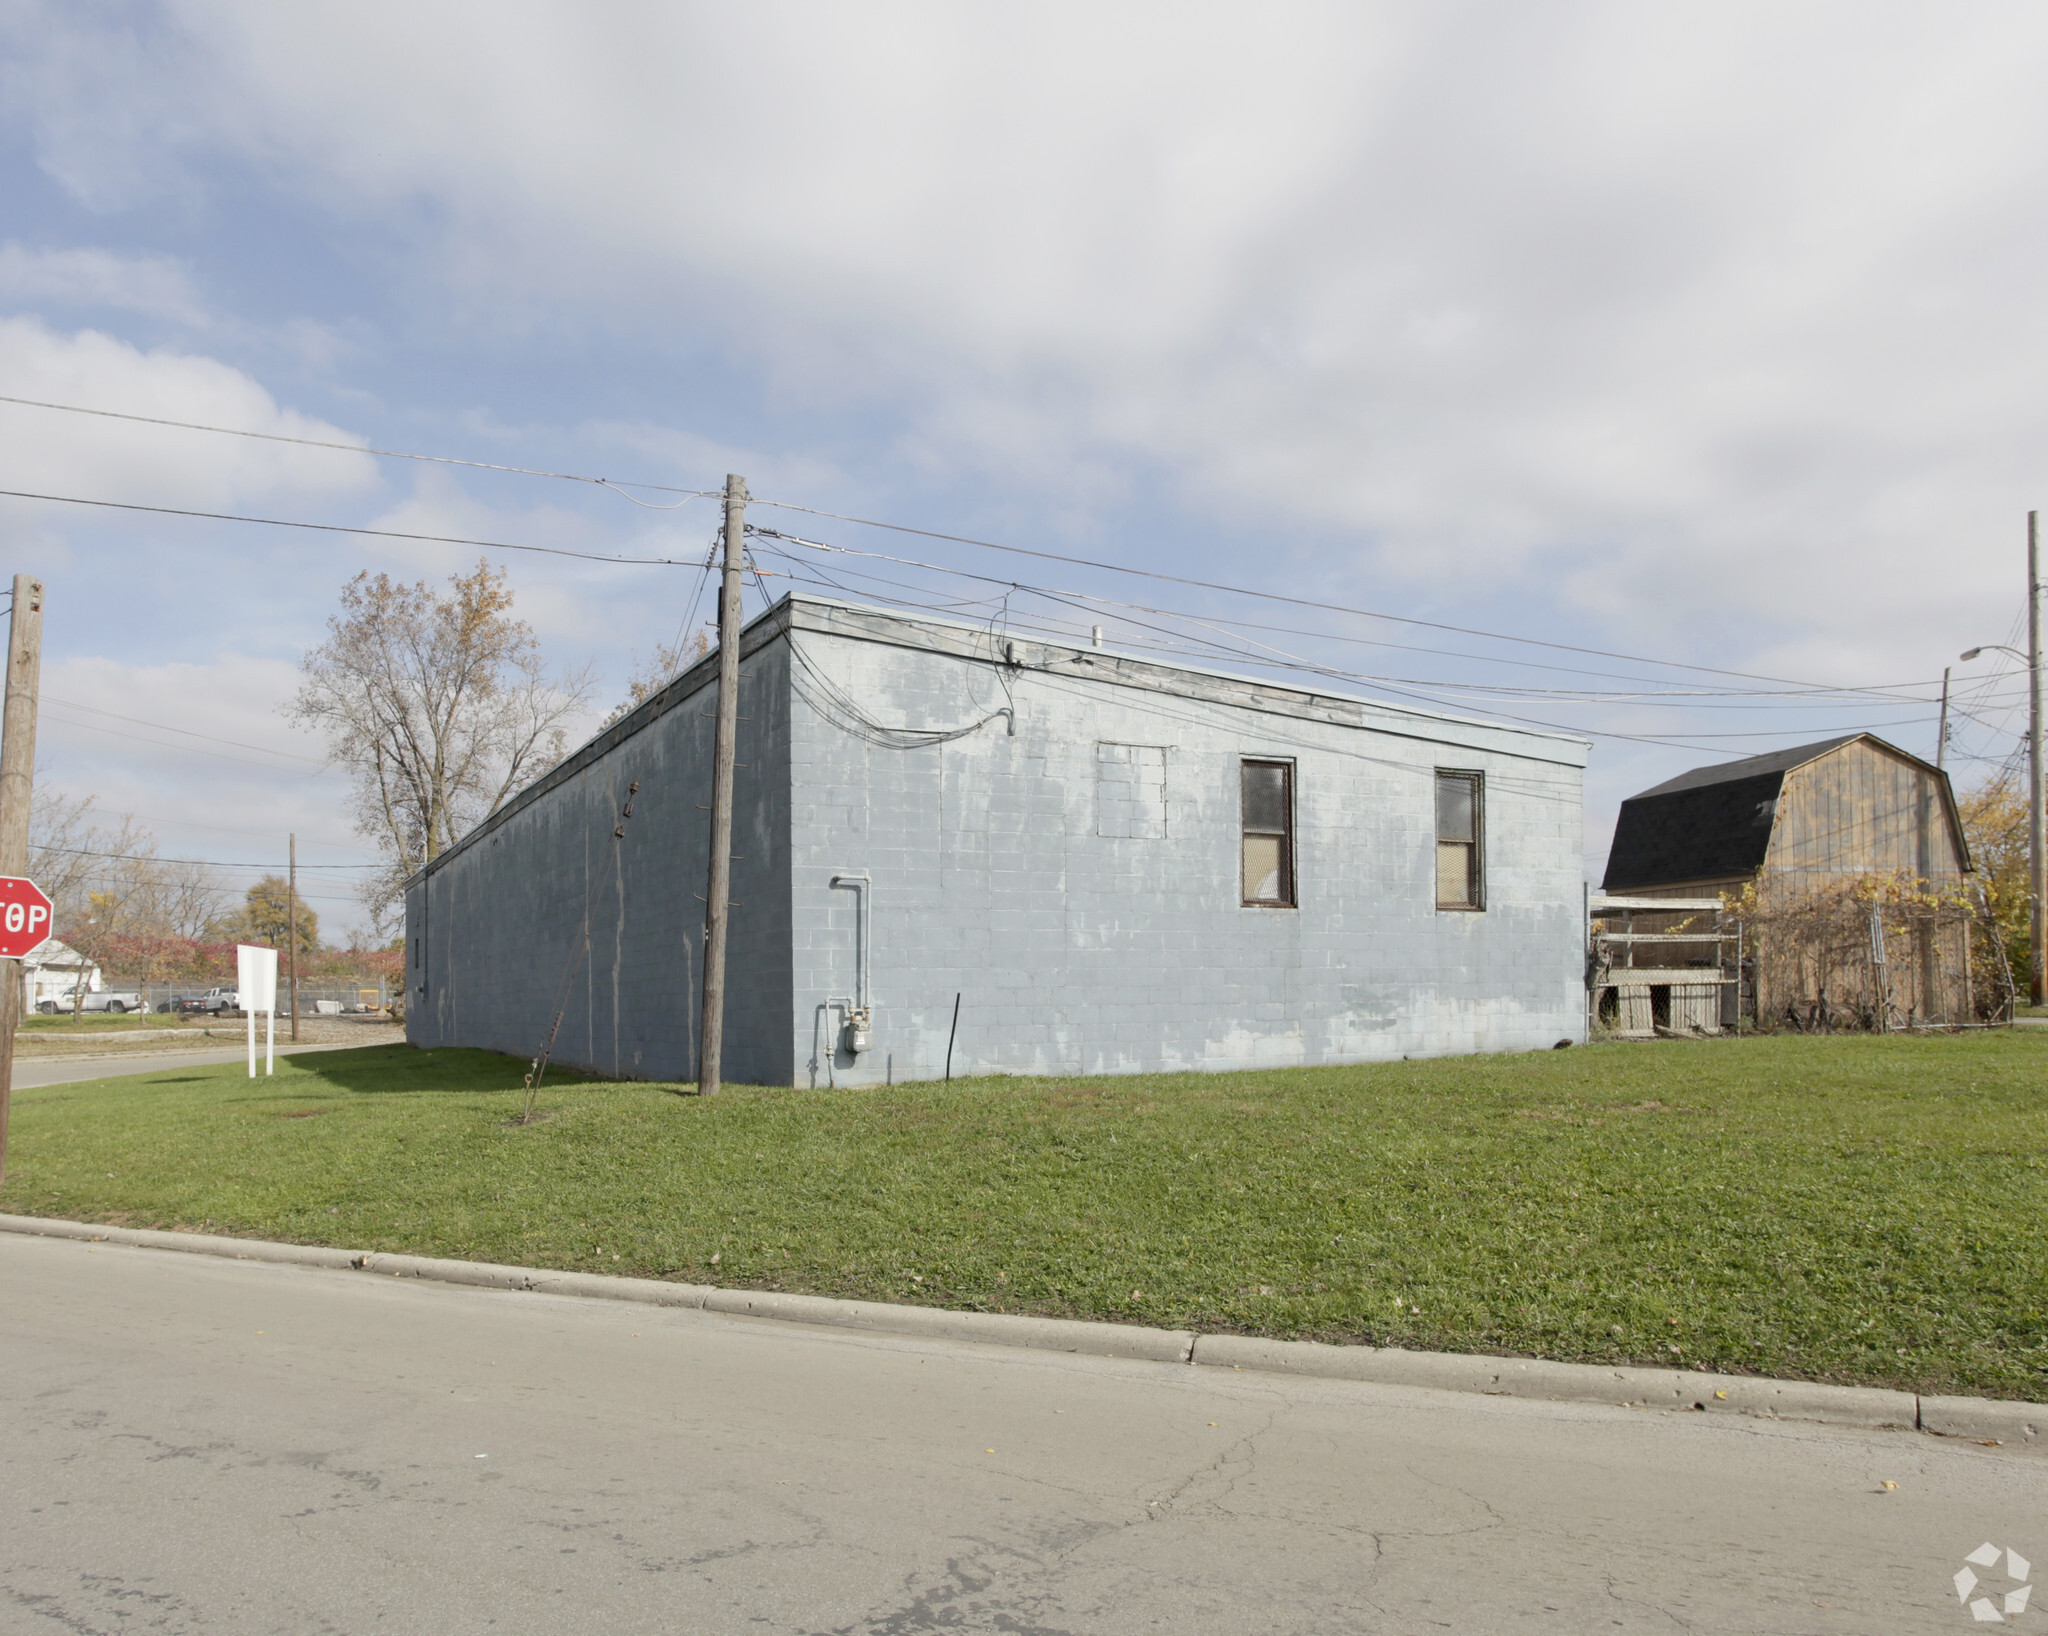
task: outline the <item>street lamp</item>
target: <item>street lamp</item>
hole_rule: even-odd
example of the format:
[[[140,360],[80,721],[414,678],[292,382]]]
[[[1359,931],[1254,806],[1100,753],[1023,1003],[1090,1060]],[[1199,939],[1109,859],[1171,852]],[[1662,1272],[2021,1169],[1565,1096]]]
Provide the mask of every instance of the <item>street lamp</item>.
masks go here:
[[[2027,666],[2029,674],[2029,934],[2030,1002],[2039,1007],[2048,996],[2048,822],[2044,822],[2043,702],[2038,512],[2028,512],[2028,648],[2026,652],[2000,643],[1970,648],[1959,656],[1966,663],[1989,651],[2007,652]]]

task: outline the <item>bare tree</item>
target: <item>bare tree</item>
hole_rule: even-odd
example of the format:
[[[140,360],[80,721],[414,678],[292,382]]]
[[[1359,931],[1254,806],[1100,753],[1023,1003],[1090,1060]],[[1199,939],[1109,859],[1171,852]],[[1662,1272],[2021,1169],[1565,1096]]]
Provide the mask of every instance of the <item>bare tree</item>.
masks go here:
[[[150,873],[147,918],[158,935],[197,940],[221,917],[228,894],[216,873],[204,864],[156,860]]]
[[[30,874],[53,900],[57,926],[80,925],[91,915],[97,924],[114,914],[113,934],[196,938],[223,913],[227,896],[215,872],[203,864],[159,859],[155,835],[126,814],[96,823],[96,797],[37,792],[32,805]]]
[[[378,846],[386,866],[364,889],[365,904],[381,927],[405,878],[448,847],[566,753],[565,723],[586,704],[595,687],[589,669],[549,676],[531,628],[511,615],[513,597],[504,573],[481,561],[471,573],[452,575],[445,595],[422,582],[407,587],[383,574],[360,573],[342,592],[342,609],[329,623],[329,638],[302,660],[305,682],[284,712],[299,723],[325,732],[332,757],[354,773],[356,828]]]
[[[32,798],[29,874],[52,899],[58,925],[85,914],[87,894],[107,854],[133,850],[127,843],[135,838],[128,825],[113,834],[94,823],[95,796],[69,797],[38,788]]]

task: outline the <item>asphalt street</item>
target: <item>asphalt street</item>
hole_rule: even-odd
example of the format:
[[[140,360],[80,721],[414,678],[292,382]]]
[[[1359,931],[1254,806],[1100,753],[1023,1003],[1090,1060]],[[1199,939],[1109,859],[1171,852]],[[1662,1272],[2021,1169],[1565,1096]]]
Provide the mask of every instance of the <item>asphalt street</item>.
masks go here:
[[[1965,1555],[1988,1541],[2048,1564],[2048,1455],[1921,1436],[1483,1397],[888,1337],[697,1313],[0,1234],[0,1628],[8,1632],[798,1633],[1455,1632],[1935,1632],[1977,1628],[1952,1583]],[[2006,1559],[1981,1576],[2002,1595]]]
[[[123,1052],[91,1057],[70,1058],[18,1056],[15,1061],[12,1082],[17,1089],[106,1078],[164,1072],[182,1066],[247,1062],[246,1045],[229,1049],[183,1049],[145,1054]],[[345,1045],[305,1044],[288,1047],[280,1043],[275,1054],[280,1058],[289,1054],[351,1048]],[[264,1072],[263,1046],[258,1039],[258,1075]]]

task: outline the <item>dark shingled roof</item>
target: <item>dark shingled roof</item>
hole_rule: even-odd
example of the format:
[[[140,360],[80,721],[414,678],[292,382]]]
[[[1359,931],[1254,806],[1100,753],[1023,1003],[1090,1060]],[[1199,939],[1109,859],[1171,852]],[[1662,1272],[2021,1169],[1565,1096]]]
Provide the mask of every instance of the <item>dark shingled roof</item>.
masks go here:
[[[1695,769],[1642,792],[1632,798],[1637,800],[1772,774],[1781,774],[1866,735],[1850,734],[1791,749]]]
[[[1601,888],[1610,892],[1749,874],[1761,868],[1770,841],[1776,801],[1786,772],[1865,735],[1852,734],[1792,749],[1692,770],[1623,802]]]

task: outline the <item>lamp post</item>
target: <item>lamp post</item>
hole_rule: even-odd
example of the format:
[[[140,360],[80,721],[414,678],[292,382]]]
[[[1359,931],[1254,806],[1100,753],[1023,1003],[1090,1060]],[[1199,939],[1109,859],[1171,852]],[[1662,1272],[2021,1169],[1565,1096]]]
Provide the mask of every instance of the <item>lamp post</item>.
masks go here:
[[[2048,824],[2044,824],[2043,712],[2043,670],[2041,662],[2041,640],[2038,512],[2029,512],[2029,644],[2027,652],[2002,644],[1988,644],[1965,651],[1960,657],[1966,663],[1989,651],[2004,651],[2023,661],[2029,671],[2029,943],[2030,1003],[2039,1007],[2048,993],[2048,875]]]

